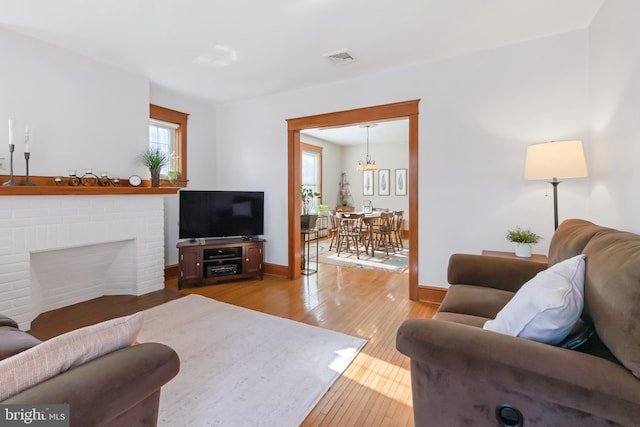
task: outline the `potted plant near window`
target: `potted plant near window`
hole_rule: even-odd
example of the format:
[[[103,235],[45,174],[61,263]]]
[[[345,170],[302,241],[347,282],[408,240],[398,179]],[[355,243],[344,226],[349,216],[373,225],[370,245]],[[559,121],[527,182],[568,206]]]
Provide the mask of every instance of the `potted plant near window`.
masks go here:
[[[516,256],[526,258],[531,257],[532,249],[532,245],[537,244],[542,237],[538,235],[529,229],[524,229],[517,227],[514,229],[508,230],[506,237],[509,241],[515,243],[515,252]]]
[[[314,191],[310,188],[304,188],[304,186],[300,186],[300,192],[302,203],[301,228],[304,229],[309,229],[314,228],[317,219],[317,215],[310,214],[312,203],[314,197],[319,197],[320,193]]]
[[[152,149],[150,148],[141,154],[139,158],[140,162],[149,168],[151,176],[151,187],[159,187],[160,177],[160,169],[167,164],[168,160],[168,156],[157,149]]]

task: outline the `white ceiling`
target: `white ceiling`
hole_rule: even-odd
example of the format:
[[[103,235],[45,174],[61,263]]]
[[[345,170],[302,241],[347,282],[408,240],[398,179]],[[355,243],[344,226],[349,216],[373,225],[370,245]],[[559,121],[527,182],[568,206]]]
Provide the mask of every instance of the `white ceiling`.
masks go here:
[[[78,0],[0,0],[0,27],[31,36],[130,71],[146,75],[153,83],[203,100],[212,104],[253,97],[350,78],[422,61],[439,59],[588,27],[604,0],[398,0],[391,2],[384,0],[114,0],[100,1]],[[347,48],[356,61],[345,65],[335,65],[323,56]]]

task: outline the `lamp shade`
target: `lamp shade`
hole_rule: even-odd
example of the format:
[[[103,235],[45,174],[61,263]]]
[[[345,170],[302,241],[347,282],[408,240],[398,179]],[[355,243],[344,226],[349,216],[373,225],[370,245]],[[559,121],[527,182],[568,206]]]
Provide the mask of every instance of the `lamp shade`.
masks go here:
[[[544,143],[527,146],[524,178],[528,180],[559,178],[567,178],[584,177],[588,176],[582,141],[576,140],[562,141]]]

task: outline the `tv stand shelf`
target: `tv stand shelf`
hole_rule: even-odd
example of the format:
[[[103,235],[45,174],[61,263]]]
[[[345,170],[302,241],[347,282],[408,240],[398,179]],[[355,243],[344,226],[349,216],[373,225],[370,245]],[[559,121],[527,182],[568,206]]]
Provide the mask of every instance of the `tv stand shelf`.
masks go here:
[[[185,284],[194,284],[199,285],[213,283],[235,279],[244,279],[258,276],[261,281],[263,277],[263,259],[264,239],[250,239],[234,238],[232,239],[214,239],[178,242],[177,246],[179,253],[179,280],[178,287],[179,291]]]

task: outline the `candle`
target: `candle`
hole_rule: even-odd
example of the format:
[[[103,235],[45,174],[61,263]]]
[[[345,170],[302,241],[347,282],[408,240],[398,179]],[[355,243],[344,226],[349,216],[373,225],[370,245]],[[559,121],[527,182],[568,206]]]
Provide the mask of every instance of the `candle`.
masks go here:
[[[13,136],[12,123],[12,119],[9,119],[8,122],[9,141],[10,146],[13,142],[12,141]]]
[[[28,127],[25,127],[25,153],[29,153],[29,132]]]

